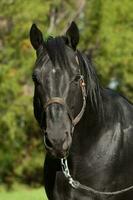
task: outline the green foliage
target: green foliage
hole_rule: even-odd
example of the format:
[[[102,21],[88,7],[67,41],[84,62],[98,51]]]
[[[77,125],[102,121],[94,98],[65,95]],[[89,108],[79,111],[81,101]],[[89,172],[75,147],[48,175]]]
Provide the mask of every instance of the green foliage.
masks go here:
[[[133,52],[133,41],[132,32],[133,34],[132,27],[133,14],[132,12],[133,4],[131,0],[123,0],[122,5],[120,1],[112,1],[112,3],[109,3],[109,1],[104,2],[102,8],[102,13],[101,26],[99,31],[99,35],[101,46],[101,56],[100,54],[97,58],[98,61],[100,59],[101,63],[99,63],[99,66],[102,72],[103,77],[105,77],[107,83],[107,77],[110,77],[108,76],[114,77],[118,79],[120,83],[120,90],[131,98],[133,97],[132,95],[133,89],[133,66],[132,68],[133,58],[132,56]],[[101,66],[107,66],[107,69],[103,71],[103,67]],[[131,87],[132,85],[132,89],[131,91]]]
[[[94,58],[96,65],[97,70],[101,78],[104,85],[108,85],[112,78],[118,80],[119,86],[118,90],[126,96],[133,100],[133,65],[132,67],[133,59],[133,31],[132,27],[133,15],[132,8],[133,10],[133,4],[132,0],[123,0],[122,2],[118,0],[116,1],[90,0],[88,2],[88,6],[86,6],[84,18],[83,17],[84,24],[82,30],[83,35],[84,33],[83,40],[80,47],[87,49],[94,50]]]
[[[30,44],[29,37],[29,30],[33,22],[37,23],[37,24],[43,32],[45,38],[49,35],[63,34],[71,21],[76,19],[78,25],[80,29],[81,38],[80,41],[79,48],[87,52],[93,52],[94,62],[95,62],[99,77],[104,85],[108,85],[112,78],[118,80],[119,84],[118,90],[133,100],[133,69],[132,65],[133,61],[133,42],[132,31],[133,11],[132,13],[133,5],[132,0],[115,1],[91,0],[76,0],[78,1],[70,0],[58,1],[44,0],[35,0],[31,1],[27,0],[1,0],[0,3],[0,100],[0,148],[0,183],[6,183],[10,186],[13,181],[25,182],[29,184],[34,185],[42,182],[42,170],[44,157],[42,140],[38,126],[34,118],[32,104],[33,88],[33,84],[31,80],[32,69],[35,61],[35,53]],[[83,5],[84,9],[81,9]]]
[[[38,188],[32,189],[28,187],[25,187],[21,185],[16,185],[13,187],[13,191],[9,191],[11,192],[5,190],[2,188],[0,188],[0,194],[1,194],[0,196],[2,200],[24,200],[22,199],[27,200],[47,200],[44,190],[44,188]]]
[[[43,165],[44,156],[43,155],[43,144],[41,144],[41,140],[40,133],[38,126],[33,116],[32,99],[33,91],[31,79],[31,73],[35,57],[34,53],[31,48],[28,36],[29,34],[29,30],[33,20],[39,18],[39,16],[43,11],[42,7],[34,13],[35,3],[24,1],[23,4],[19,1],[0,1],[1,19],[0,31],[1,39],[0,38],[1,45],[0,52],[1,50],[0,63],[0,94],[1,98],[0,105],[0,143],[1,147],[0,154],[0,161],[1,165],[0,170],[0,182],[5,182],[10,186],[14,180],[23,181],[33,185],[34,181],[37,184],[42,181],[42,176],[40,176],[40,172]],[[41,1],[37,2],[41,4]],[[31,21],[31,16],[33,18]]]

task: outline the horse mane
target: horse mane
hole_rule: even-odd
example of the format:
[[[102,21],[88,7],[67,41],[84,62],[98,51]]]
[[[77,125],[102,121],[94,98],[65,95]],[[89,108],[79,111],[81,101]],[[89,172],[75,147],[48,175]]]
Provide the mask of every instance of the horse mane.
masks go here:
[[[102,88],[99,82],[99,80],[97,76],[95,68],[91,60],[86,55],[81,53],[78,50],[78,55],[80,66],[85,69],[84,70],[85,76],[87,76],[86,80],[87,82],[87,95],[90,100],[92,107],[98,114],[101,119],[105,118],[104,117],[103,101],[102,96]]]

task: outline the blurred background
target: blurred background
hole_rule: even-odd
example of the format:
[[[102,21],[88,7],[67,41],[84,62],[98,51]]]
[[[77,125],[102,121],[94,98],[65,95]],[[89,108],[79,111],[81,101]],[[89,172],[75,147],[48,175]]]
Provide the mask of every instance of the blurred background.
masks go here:
[[[75,21],[80,29],[80,43],[78,48],[87,54],[92,60],[96,68],[99,79],[104,86],[109,87],[116,90],[125,96],[131,101],[133,101],[133,0],[127,0],[55,0],[0,0],[0,200],[19,200],[23,199],[28,200],[45,200],[44,191],[42,187],[43,177],[43,164],[45,156],[45,152],[41,133],[35,120],[33,114],[32,102],[33,90],[33,85],[31,75],[35,60],[35,53],[30,44],[29,37],[29,31],[32,23],[36,23],[43,33],[45,39],[50,35],[54,36],[64,34],[71,21]]]

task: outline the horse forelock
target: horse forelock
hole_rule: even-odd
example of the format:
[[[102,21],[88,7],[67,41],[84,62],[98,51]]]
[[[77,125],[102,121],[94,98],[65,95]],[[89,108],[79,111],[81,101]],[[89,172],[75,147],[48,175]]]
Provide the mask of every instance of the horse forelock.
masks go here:
[[[55,67],[58,66],[62,69],[62,68],[66,68],[68,64],[68,59],[66,51],[66,47],[64,39],[60,36],[58,37],[54,37],[56,38],[50,37],[48,38],[46,42],[45,40],[45,47],[50,59],[52,62],[52,63]]]

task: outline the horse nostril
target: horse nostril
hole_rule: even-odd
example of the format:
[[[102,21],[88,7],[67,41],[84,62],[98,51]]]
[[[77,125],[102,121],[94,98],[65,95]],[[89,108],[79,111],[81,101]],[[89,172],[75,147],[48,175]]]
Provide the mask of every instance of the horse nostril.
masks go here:
[[[52,148],[52,144],[49,139],[48,136],[47,132],[45,132],[45,137],[44,135],[45,139],[45,143],[47,147]]]
[[[67,131],[65,131],[66,139],[70,138],[69,137],[69,132]]]
[[[69,134],[67,130],[65,133],[66,134],[66,138],[65,139],[62,147],[65,152],[68,148],[68,136]]]

